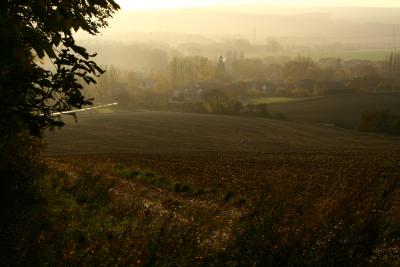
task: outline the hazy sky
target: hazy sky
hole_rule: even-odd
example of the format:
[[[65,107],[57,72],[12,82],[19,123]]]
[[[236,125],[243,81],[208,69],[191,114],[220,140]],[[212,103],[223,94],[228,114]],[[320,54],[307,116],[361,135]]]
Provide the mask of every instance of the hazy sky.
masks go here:
[[[115,0],[121,5],[124,10],[160,9],[169,8],[179,8],[198,7],[216,5],[235,5],[239,4],[252,5],[252,4],[259,5],[269,5],[292,6],[314,6],[318,7],[331,6],[352,6],[369,7],[367,6],[376,7],[400,7],[400,0],[144,0]]]

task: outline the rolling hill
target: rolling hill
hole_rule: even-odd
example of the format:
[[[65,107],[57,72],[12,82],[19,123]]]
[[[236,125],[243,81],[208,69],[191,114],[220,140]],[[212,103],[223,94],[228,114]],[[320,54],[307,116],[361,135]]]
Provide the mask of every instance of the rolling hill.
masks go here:
[[[106,265],[163,266],[225,266],[228,261],[234,266],[291,266],[299,265],[308,266],[397,266],[399,253],[399,171],[400,139],[360,133],[314,123],[228,116],[140,111],[80,115],[78,125],[68,118],[68,125],[54,134],[47,134],[48,145],[45,158],[52,172],[43,182],[42,196],[50,205],[39,218],[50,218],[53,225],[40,249],[45,252],[42,261],[47,262],[55,246],[63,263],[82,265]],[[96,247],[89,256],[82,257],[80,252],[93,248],[94,243]],[[73,243],[73,252],[66,259],[64,251],[70,251]]]
[[[46,139],[48,143],[47,153],[52,155],[63,154],[146,153],[173,153],[187,152],[193,154],[197,152],[250,152],[265,153],[307,151],[374,149],[392,149],[394,145],[400,148],[400,140],[374,136],[317,124],[288,121],[282,121],[260,118],[249,118],[229,116],[221,116],[197,114],[187,114],[168,112],[157,112],[144,111],[140,112],[119,112],[104,114],[87,114],[79,116],[79,123],[75,123],[71,120],[67,120],[67,126],[53,134],[48,134]],[[314,114],[311,110],[307,114]],[[306,105],[305,102],[298,105]],[[321,105],[317,101],[316,106]]]

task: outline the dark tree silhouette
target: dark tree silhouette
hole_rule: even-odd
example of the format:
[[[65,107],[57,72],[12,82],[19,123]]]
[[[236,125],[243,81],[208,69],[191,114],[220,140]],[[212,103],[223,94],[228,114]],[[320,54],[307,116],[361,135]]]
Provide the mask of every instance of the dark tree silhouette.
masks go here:
[[[99,29],[107,26],[107,21],[119,7],[113,0],[1,0],[0,5],[0,119],[1,128],[17,132],[23,129],[28,129],[31,135],[41,136],[43,129],[48,128],[61,127],[63,123],[60,117],[51,116],[52,113],[64,111],[92,104],[92,100],[84,97],[81,92],[82,86],[77,80],[82,80],[87,83],[95,83],[95,77],[104,71],[91,59],[96,55],[89,54],[84,47],[77,45],[74,38],[74,32],[81,30],[93,35],[99,34]]]
[[[17,232],[16,222],[23,220],[24,211],[39,201],[36,192],[35,180],[43,174],[34,157],[40,149],[39,141],[45,128],[61,127],[63,123],[60,117],[50,115],[54,112],[66,111],[72,108],[79,108],[84,105],[89,105],[93,102],[82,95],[82,86],[79,81],[94,83],[95,77],[103,72],[92,59],[93,55],[89,54],[86,49],[76,44],[73,33],[80,30],[96,35],[101,27],[107,27],[107,20],[120,7],[112,0],[0,0],[0,212],[0,262],[5,266],[20,266],[31,265],[36,262],[34,249],[30,257],[19,251],[18,243],[35,244],[35,234],[28,240]],[[25,258],[32,261],[27,264],[22,263]]]

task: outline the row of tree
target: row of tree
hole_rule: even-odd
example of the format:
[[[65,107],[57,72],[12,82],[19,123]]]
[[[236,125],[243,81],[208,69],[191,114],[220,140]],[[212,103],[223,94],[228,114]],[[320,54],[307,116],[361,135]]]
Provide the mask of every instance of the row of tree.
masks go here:
[[[309,58],[300,57],[281,64],[268,64],[261,59],[253,58],[236,58],[225,59],[221,57],[215,61],[207,58],[198,56],[190,57],[174,57],[169,63],[166,69],[147,74],[130,71],[123,71],[114,67],[105,67],[106,73],[97,79],[98,85],[87,86],[85,91],[88,97],[94,97],[101,102],[118,101],[122,103],[128,102],[135,98],[145,102],[145,98],[149,96],[156,97],[163,97],[165,102],[172,97],[179,101],[190,101],[197,100],[197,95],[212,89],[219,89],[230,95],[233,99],[241,101],[252,98],[271,96],[300,97],[367,91],[380,91],[400,89],[399,73],[400,69],[400,56],[392,53],[383,64],[361,61],[344,62],[339,59],[331,60],[329,64],[318,63]]]

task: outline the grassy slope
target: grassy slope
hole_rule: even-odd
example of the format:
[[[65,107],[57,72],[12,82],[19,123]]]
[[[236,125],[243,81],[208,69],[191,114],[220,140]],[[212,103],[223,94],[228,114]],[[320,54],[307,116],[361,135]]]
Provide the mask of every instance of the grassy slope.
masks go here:
[[[209,151],[266,152],[281,152],[334,149],[343,149],[378,148],[382,149],[392,147],[393,143],[391,139],[385,138],[376,138],[372,136],[315,124],[273,120],[261,118],[249,118],[230,116],[222,116],[160,112],[118,112],[109,114],[90,114],[80,116],[78,125],[70,120],[64,130],[48,135],[47,139],[49,143],[47,153],[52,155],[63,154],[118,153],[164,153]]]
[[[118,112],[110,114],[83,115],[78,125],[73,124],[47,139],[49,143],[47,154],[52,167],[63,174],[50,174],[44,182],[44,198],[48,200],[53,222],[47,225],[40,251],[54,253],[57,262],[97,266],[111,264],[157,266],[175,265],[182,266],[225,266],[228,262],[232,266],[320,266],[371,265],[396,266],[400,261],[398,242],[400,238],[399,217],[400,189],[398,168],[400,145],[399,139],[387,138],[312,124],[271,120],[267,119],[160,112]],[[99,200],[108,200],[100,207],[92,207]]]
[[[276,104],[293,102],[300,101],[310,100],[318,98],[321,98],[319,97],[306,97],[302,98],[296,97],[268,97],[264,98],[260,98],[254,99],[247,104],[263,104],[261,103],[270,104]]]
[[[272,113],[277,112],[281,112],[287,115],[288,118],[293,119],[336,124],[340,126],[355,128],[361,119],[361,114],[365,111],[374,111],[388,109],[392,110],[395,114],[400,114],[400,93],[397,92],[393,93],[389,92],[387,93],[367,93],[343,95],[335,95],[326,97],[286,103],[272,104],[269,106]]]
[[[51,222],[46,222],[40,249],[44,254],[41,260],[45,262],[51,259],[53,263],[78,264],[89,266],[106,266],[110,264],[141,266],[226,266],[227,261],[232,266],[374,266],[395,266],[400,262],[398,252],[400,187],[398,170],[399,154],[388,151],[370,151],[366,150],[357,152],[259,153],[239,153],[145,154],[94,155],[89,156],[61,157],[51,161],[58,175],[50,174],[41,190],[50,205],[45,213]],[[187,185],[189,190],[176,190],[176,184]],[[141,170],[148,167],[155,171],[148,175]],[[201,188],[203,193],[198,194],[196,189]]]

